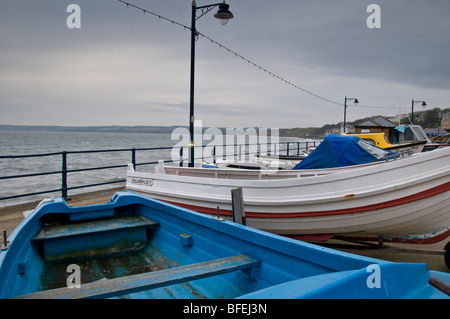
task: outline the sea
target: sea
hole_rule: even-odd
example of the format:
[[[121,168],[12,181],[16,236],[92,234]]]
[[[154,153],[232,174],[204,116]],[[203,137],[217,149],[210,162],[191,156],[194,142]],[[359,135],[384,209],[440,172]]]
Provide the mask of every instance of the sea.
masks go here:
[[[55,153],[77,151],[107,150],[172,147],[178,142],[171,140],[171,134],[143,133],[99,133],[39,131],[0,131],[0,177],[49,172],[57,172],[62,170],[62,155],[18,158],[1,158],[7,156]],[[8,179],[0,179],[0,198],[48,190],[62,189],[62,181],[60,172],[48,175]],[[102,152],[67,154],[67,169],[72,170],[104,166],[126,165],[132,162],[132,151],[115,151],[113,152]],[[122,180],[126,177],[126,167],[68,173],[67,184],[69,188],[83,185]],[[140,163],[171,159],[171,150],[161,150],[157,149],[150,151],[136,151],[136,161]],[[61,191],[12,199],[0,200],[0,207],[38,200],[55,196],[61,196]],[[125,182],[100,186],[70,190],[68,195],[124,186]]]
[[[158,160],[171,161],[178,158],[179,149],[174,153],[175,147],[180,144],[179,136],[172,140],[172,134],[164,133],[118,133],[34,131],[0,131],[0,198],[4,198],[48,190],[57,190],[50,193],[0,200],[0,207],[42,200],[42,199],[61,196],[62,179],[60,171],[62,170],[62,155],[15,158],[4,158],[9,156],[57,153],[64,152],[102,150],[98,152],[67,154],[67,170],[73,170],[97,167],[120,165],[124,167],[74,172],[69,172],[67,178],[68,196],[93,191],[124,186],[124,182],[84,188],[70,189],[72,187],[114,181],[120,181],[126,178],[126,165],[132,162],[132,154],[131,150],[107,152],[105,150],[114,150],[152,148],[152,150],[137,150],[136,155],[136,163],[142,163],[157,162]],[[50,175],[3,179],[6,177],[39,173],[53,173]],[[297,138],[280,138],[280,141],[298,142],[305,140]],[[137,166],[139,171],[152,170],[152,165]]]

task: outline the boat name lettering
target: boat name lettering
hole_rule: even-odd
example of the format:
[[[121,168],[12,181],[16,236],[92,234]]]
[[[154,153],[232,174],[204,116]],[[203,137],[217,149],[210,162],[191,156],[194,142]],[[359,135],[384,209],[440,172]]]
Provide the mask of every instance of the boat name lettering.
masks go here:
[[[153,179],[143,178],[133,178],[132,181],[133,184],[137,184],[141,185],[152,186],[153,184]]]

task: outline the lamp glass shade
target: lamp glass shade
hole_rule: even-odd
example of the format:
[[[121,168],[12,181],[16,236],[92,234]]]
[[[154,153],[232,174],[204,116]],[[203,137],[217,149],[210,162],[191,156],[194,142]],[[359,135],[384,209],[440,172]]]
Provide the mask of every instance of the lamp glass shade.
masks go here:
[[[230,19],[234,18],[234,16],[229,10],[229,5],[225,3],[223,3],[219,5],[219,9],[218,12],[213,16],[218,19],[219,19],[221,24],[224,25],[226,25]]]

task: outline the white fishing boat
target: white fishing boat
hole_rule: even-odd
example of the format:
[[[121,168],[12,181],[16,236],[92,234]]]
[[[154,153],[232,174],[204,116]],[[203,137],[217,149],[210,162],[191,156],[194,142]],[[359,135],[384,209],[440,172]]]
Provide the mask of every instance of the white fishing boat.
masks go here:
[[[333,234],[383,238],[402,237],[405,242],[429,243],[444,239],[450,235],[450,214],[449,205],[450,147],[427,152],[420,153],[398,160],[383,161],[343,167],[333,167],[322,169],[308,169],[271,171],[230,170],[174,167],[165,166],[161,163],[155,167],[155,172],[137,172],[130,165],[127,175],[127,189],[204,213],[217,214],[218,209],[222,217],[232,215],[231,189],[242,188],[246,222],[248,226],[279,234],[290,235]]]

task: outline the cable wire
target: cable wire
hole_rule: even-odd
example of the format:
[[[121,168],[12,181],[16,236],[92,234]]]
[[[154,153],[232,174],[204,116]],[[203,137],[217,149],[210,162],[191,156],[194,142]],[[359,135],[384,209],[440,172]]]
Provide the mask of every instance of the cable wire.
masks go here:
[[[216,45],[239,58],[247,62],[253,66],[277,79],[297,89],[314,97],[333,104],[343,106],[343,104],[331,100],[314,93],[299,86],[287,80],[263,67],[252,61],[246,58],[238,53],[209,37],[204,34],[197,32],[198,35],[208,40],[212,43]],[[118,0],[118,1],[127,5],[127,7],[132,7],[139,10],[143,11],[143,13],[148,13],[158,18],[179,26],[185,29],[191,30],[191,28],[187,26],[145,9],[122,0]]]
[[[197,35],[202,37],[210,41],[211,43],[216,45],[239,58],[247,62],[253,66],[277,79],[290,86],[314,97],[335,105],[344,106],[344,104],[329,99],[305,89],[294,83],[285,79],[278,75],[261,66],[218,42],[206,35],[197,31]],[[156,17],[162,20],[169,22],[174,25],[182,27],[185,29],[191,30],[191,27],[184,25],[180,23],[148,10],[135,5],[126,1],[122,0],[118,0],[119,2],[124,3],[127,7],[131,7],[137,9],[141,11],[145,14],[147,13]],[[403,109],[407,107],[389,106],[374,106],[358,105],[358,107],[366,108],[389,109]]]

